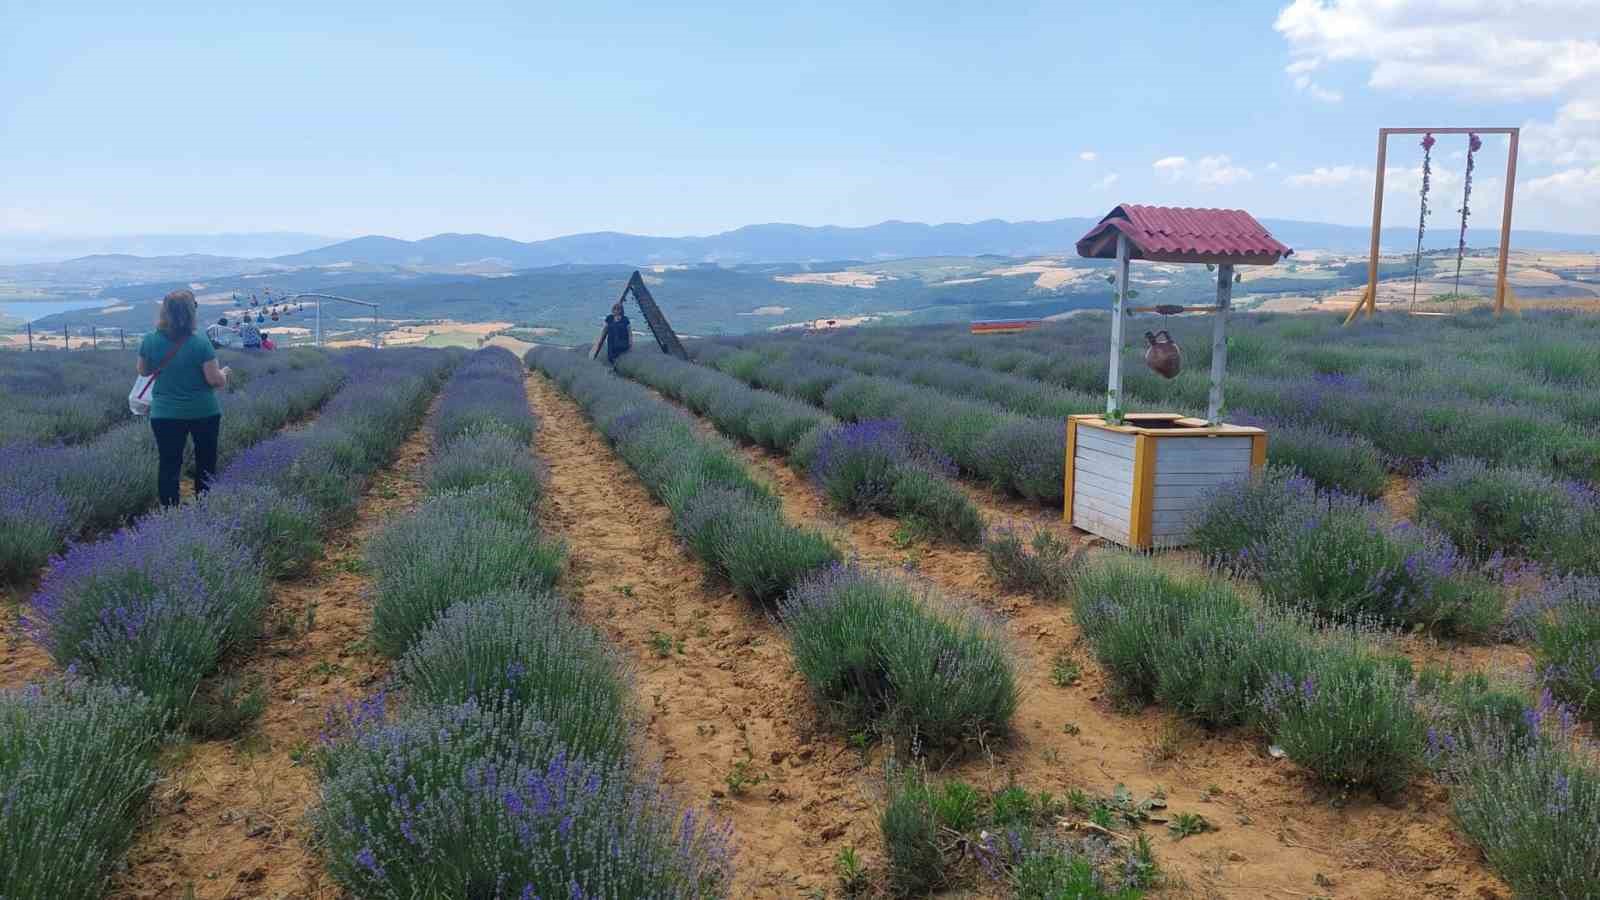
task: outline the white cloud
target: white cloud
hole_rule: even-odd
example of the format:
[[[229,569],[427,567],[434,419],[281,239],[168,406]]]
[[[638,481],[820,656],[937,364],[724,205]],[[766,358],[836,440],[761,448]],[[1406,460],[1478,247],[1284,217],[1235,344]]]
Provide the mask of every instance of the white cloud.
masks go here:
[[[1348,165],[1339,165],[1328,167],[1316,167],[1310,172],[1293,174],[1286,177],[1283,181],[1290,186],[1304,188],[1317,188],[1346,185],[1352,183],[1370,182],[1374,175],[1373,170],[1361,167]]]
[[[1543,177],[1530,180],[1527,184],[1527,190],[1533,195],[1547,197],[1555,202],[1570,206],[1591,208],[1600,203],[1600,164],[1589,168],[1571,168]]]
[[[1535,161],[1565,165],[1600,160],[1600,87],[1593,94],[1568,102],[1559,109],[1554,120],[1547,123],[1532,121],[1524,123],[1521,138],[1521,151]]]
[[[1091,189],[1096,190],[1101,190],[1108,189],[1119,181],[1119,175],[1115,173],[1111,173],[1106,175],[1091,185]]]
[[[1497,0],[1322,0],[1293,0],[1278,16],[1274,26],[1288,42],[1295,58],[1290,75],[1302,75],[1330,62],[1360,62],[1372,65],[1368,83],[1374,88],[1504,99],[1554,97],[1600,79],[1600,38],[1581,33],[1581,23],[1600,15],[1600,0],[1525,0],[1513,4]]]
[[[1254,176],[1249,170],[1233,164],[1229,156],[1219,154],[1192,161],[1183,156],[1171,156],[1162,158],[1151,164],[1158,178],[1171,183],[1188,182],[1205,186],[1215,186],[1228,185],[1249,180]]]
[[[1294,77],[1294,84],[1297,90],[1321,102],[1336,103],[1343,101],[1343,94],[1339,91],[1325,88],[1313,80],[1309,75],[1301,74]]]
[[[1079,153],[1079,159],[1090,163],[1098,159],[1098,154],[1094,151],[1090,151],[1086,150]]]

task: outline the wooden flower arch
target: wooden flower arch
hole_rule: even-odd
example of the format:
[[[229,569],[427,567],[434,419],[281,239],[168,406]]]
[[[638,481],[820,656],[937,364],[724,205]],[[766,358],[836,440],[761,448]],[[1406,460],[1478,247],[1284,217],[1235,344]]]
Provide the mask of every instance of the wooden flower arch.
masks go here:
[[[1384,195],[1386,156],[1388,138],[1392,135],[1471,135],[1504,134],[1509,137],[1494,306],[1495,315],[1501,315],[1509,301],[1515,306],[1515,298],[1507,284],[1508,257],[1520,129],[1503,127],[1465,128],[1446,127],[1442,128],[1380,128],[1378,134],[1371,238],[1368,269],[1368,284],[1362,296],[1345,320],[1347,325],[1363,312],[1369,319],[1376,311],[1380,241]]]

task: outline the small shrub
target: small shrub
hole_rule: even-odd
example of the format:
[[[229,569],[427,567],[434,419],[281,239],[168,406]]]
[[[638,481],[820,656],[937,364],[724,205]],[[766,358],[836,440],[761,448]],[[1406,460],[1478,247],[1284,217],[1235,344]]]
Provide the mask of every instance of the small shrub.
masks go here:
[[[1032,531],[1031,539],[1018,525],[992,525],[984,539],[984,550],[990,572],[1005,589],[1027,592],[1043,600],[1062,601],[1069,595],[1074,577],[1081,563],[1081,552],[1074,552],[1071,543],[1056,536],[1054,532],[1042,528]]]
[[[1269,467],[1248,478],[1220,486],[1211,493],[1191,532],[1191,545],[1214,563],[1236,567],[1247,567],[1246,551],[1284,528],[1284,523],[1304,514],[1304,509],[1315,502],[1315,486],[1311,481],[1292,469]]]
[[[268,699],[265,687],[260,678],[245,678],[234,675],[216,679],[213,683],[202,686],[189,713],[187,723],[190,734],[201,740],[226,740],[238,737],[257,721],[265,711]]]
[[[983,461],[982,472],[991,482],[1001,486],[1012,494],[1034,502],[1059,504],[1064,496],[1063,461],[1065,457],[1065,426],[1062,420],[1010,418],[1004,421],[987,433],[978,445],[975,455]]]
[[[912,735],[936,746],[1007,728],[1019,701],[1014,668],[998,630],[971,608],[957,607],[908,584],[850,566],[836,565],[806,578],[780,603],[779,612],[791,641],[797,665],[821,704],[836,710],[851,724],[877,721],[890,730]]]
[[[714,489],[699,491],[679,507],[681,511],[676,517],[678,531],[692,548],[746,598],[756,603],[775,603],[805,576],[838,560],[838,551],[819,533],[789,525],[777,510],[753,501],[749,494],[740,490]]]
[[[1367,439],[1313,423],[1293,423],[1277,421],[1264,421],[1259,423],[1269,430],[1268,460],[1271,465],[1297,470],[1322,488],[1374,499],[1381,496],[1387,484],[1388,475],[1381,452]],[[1253,424],[1247,416],[1228,419],[1235,424]]]
[[[429,492],[462,491],[484,485],[493,485],[497,490],[507,493],[522,508],[531,509],[536,506],[543,492],[541,476],[535,459],[518,434],[497,428],[464,433],[441,445],[429,467],[427,482]]]
[[[1600,500],[1590,489],[1571,482],[1563,482],[1536,471],[1491,467],[1477,460],[1456,460],[1427,474],[1417,487],[1417,518],[1443,531],[1455,544],[1481,562],[1498,555],[1532,559],[1566,572],[1600,572]]]
[[[411,702],[432,707],[456,706],[471,700],[484,709],[516,718],[532,717],[550,725],[561,744],[588,761],[623,759],[630,733],[629,688],[622,668],[606,641],[573,615],[558,596],[544,593],[496,595],[457,603],[444,611],[396,665],[397,682],[407,688]]]
[[[101,896],[110,870],[128,847],[142,804],[157,776],[153,761],[160,744],[162,715],[156,705],[134,691],[72,678],[17,690],[0,690],[0,836],[0,895],[17,900],[47,900]]]
[[[928,893],[945,881],[944,862],[939,848],[937,832],[938,820],[932,804],[932,789],[920,778],[913,774],[906,774],[890,780],[888,797],[879,820],[888,864],[888,883],[894,893],[901,896],[914,896]]]
[[[1509,883],[1518,896],[1561,898],[1591,897],[1600,880],[1600,830],[1594,826],[1600,819],[1600,779],[1591,763],[1578,759],[1554,743],[1542,742],[1510,752],[1483,750],[1470,754],[1452,794],[1454,815],[1464,832],[1481,848],[1490,866]]]
[[[532,718],[492,713],[470,702],[462,706],[419,710],[392,720],[379,708],[362,708],[337,723],[316,763],[321,780],[320,801],[311,818],[328,868],[334,879],[357,896],[611,896],[680,898],[688,900],[725,895],[731,873],[727,830],[690,811],[681,811],[648,779],[637,779],[619,766],[582,760],[570,754],[547,725]]]
[[[1600,722],[1600,587],[1594,586],[1595,579],[1582,579],[1579,585],[1558,586],[1555,591],[1559,598],[1533,624],[1533,653],[1537,670],[1542,681],[1558,699],[1569,705],[1582,717],[1593,722]]]
[[[1395,797],[1423,767],[1428,724],[1418,708],[1409,668],[1393,659],[1380,658],[1352,647],[1329,650],[1314,657],[1305,675],[1298,680],[1285,674],[1269,684],[1262,700],[1271,735],[1289,757],[1330,784],[1348,788],[1372,787],[1380,797]]]
[[[268,596],[266,576],[251,551],[230,539],[229,532],[182,508],[149,516],[136,527],[119,531],[99,543],[77,545],[53,562],[36,595],[25,628],[61,664],[142,692],[165,711],[180,712],[188,705],[202,677],[212,671],[223,654],[255,639]]]
[[[929,800],[932,811],[939,824],[955,831],[964,833],[977,826],[984,799],[977,790],[965,782],[953,780],[944,783],[941,787],[930,790]]]
[[[62,545],[72,530],[66,499],[46,485],[0,485],[0,584],[19,583],[33,576]],[[4,453],[0,450],[0,462],[4,462]]]
[[[234,539],[254,552],[270,578],[289,578],[304,574],[312,561],[321,555],[323,546],[321,524],[313,507],[298,498],[290,497],[268,485],[233,483],[213,488],[197,504],[198,514],[228,530]]]
[[[553,584],[564,564],[564,549],[538,533],[525,512],[489,485],[462,492],[437,494],[424,502],[412,515],[390,524],[373,539],[367,550],[368,563],[376,574],[376,600],[373,618],[373,643],[385,655],[400,656],[447,609],[460,599],[509,592],[537,592]]]

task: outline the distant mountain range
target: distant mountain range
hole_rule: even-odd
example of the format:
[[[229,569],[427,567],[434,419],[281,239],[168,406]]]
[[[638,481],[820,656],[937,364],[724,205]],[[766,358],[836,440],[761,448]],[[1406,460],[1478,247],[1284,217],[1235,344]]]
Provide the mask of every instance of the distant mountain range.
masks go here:
[[[580,234],[526,243],[489,235],[441,234],[414,242],[372,235],[274,259],[276,264],[300,266],[355,262],[431,268],[497,262],[509,268],[529,268],[568,264],[653,264],[791,262],[882,259],[945,256],[1023,256],[1072,253],[1076,241],[1098,220],[1074,217],[1045,221],[990,220],[968,224],[930,224],[894,221],[864,227],[804,226],[785,224],[753,225],[714,235],[699,237],[657,237],[608,232]],[[1266,218],[1263,222],[1284,243],[1304,249],[1357,252],[1367,248],[1371,232],[1366,228]],[[1600,250],[1600,236],[1514,230],[1513,246],[1554,250]],[[1404,227],[1384,230],[1384,246],[1395,250],[1414,245],[1415,231]],[[1467,235],[1469,246],[1497,245],[1498,231],[1472,228]],[[1439,232],[1424,245],[1439,250],[1456,245],[1456,234]]]
[[[133,237],[109,242],[132,250],[0,271],[27,280],[101,282],[114,272],[124,278],[200,277],[318,266],[393,267],[460,275],[566,265],[598,265],[798,263],[950,256],[1029,256],[1073,253],[1075,241],[1097,220],[1073,217],[1046,221],[989,221],[939,224],[893,221],[862,227],[759,224],[708,236],[662,237],[599,231],[525,243],[491,235],[446,233],[414,241],[371,235],[330,244],[312,235],[292,234]],[[1371,236],[1367,228],[1279,219],[1263,219],[1275,237],[1293,247],[1351,253],[1365,251]],[[1514,230],[1513,247],[1558,251],[1600,251],[1600,235]],[[1389,252],[1405,252],[1415,245],[1415,230],[1404,226],[1383,230],[1383,246]],[[1457,233],[1445,228],[1429,234],[1425,249],[1454,248]],[[1466,236],[1469,247],[1497,245],[1498,231],[1472,228]],[[0,263],[24,251],[10,239],[0,239]],[[274,247],[278,252],[254,254],[237,251]],[[59,241],[49,246],[57,252],[73,244]]]
[[[0,234],[0,265],[58,262],[93,255],[125,255],[145,257],[200,255],[250,259],[257,259],[297,253],[327,245],[336,239],[325,236],[294,232],[261,232],[251,233],[131,235],[91,237],[67,237],[21,234]]]

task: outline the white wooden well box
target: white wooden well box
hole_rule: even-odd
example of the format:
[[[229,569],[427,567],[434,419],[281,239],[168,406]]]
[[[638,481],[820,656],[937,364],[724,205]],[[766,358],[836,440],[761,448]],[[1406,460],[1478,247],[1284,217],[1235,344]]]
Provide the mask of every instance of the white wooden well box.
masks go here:
[[[1266,433],[1259,428],[1210,423],[1173,414],[1127,414],[1122,424],[1112,424],[1100,415],[1072,415],[1067,422],[1064,519],[1069,524],[1127,547],[1141,549],[1178,546],[1187,543],[1194,519],[1209,492],[1218,485],[1237,479],[1265,464]]]

